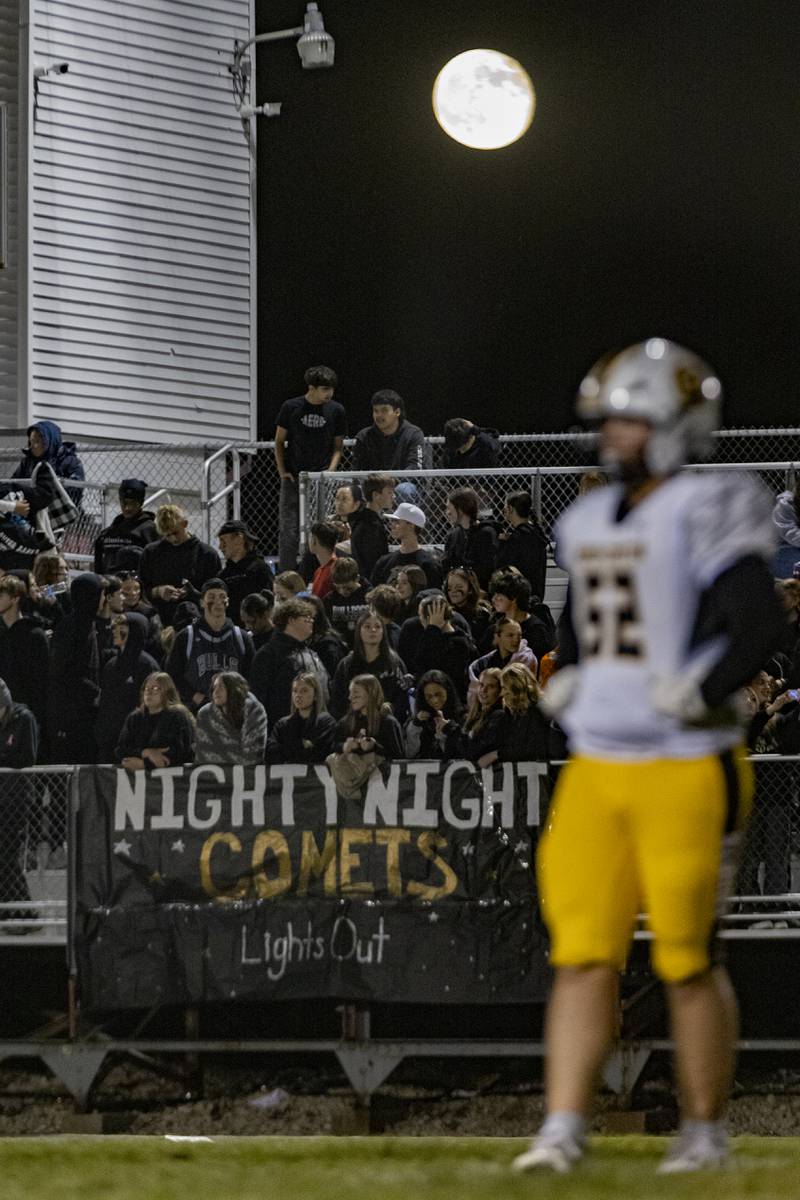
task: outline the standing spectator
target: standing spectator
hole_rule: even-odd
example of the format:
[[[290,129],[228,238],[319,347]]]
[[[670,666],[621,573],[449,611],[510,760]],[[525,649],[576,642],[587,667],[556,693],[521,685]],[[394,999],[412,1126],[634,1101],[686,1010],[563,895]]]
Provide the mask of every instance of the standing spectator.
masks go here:
[[[326,711],[323,694],[318,676],[313,673],[299,673],[291,683],[291,714],[279,719],[270,731],[266,752],[266,763],[323,763],[332,751],[336,724],[334,718]]]
[[[352,648],[354,631],[357,621],[369,608],[364,582],[360,577],[358,565],[353,558],[339,556],[334,560],[331,572],[332,589],[324,600],[325,611],[332,626],[348,648]]]
[[[490,428],[481,428],[465,418],[451,418],[444,424],[444,452],[442,465],[446,469],[474,469],[495,468],[498,464],[500,447],[498,430]]]
[[[52,638],[49,688],[48,729],[50,750],[56,762],[82,764],[96,762],[96,745],[94,735],[95,718],[100,695],[100,658],[95,618],[105,602],[103,577],[86,572],[75,579],[71,588],[72,611],[55,627]]]
[[[364,501],[364,495],[360,484],[352,481],[341,484],[336,490],[334,497],[333,512],[328,515],[326,520],[337,528],[337,543],[348,543],[351,536],[351,518],[362,508]]]
[[[332,588],[331,571],[336,558],[335,548],[338,538],[338,532],[335,526],[329,522],[315,522],[310,528],[309,549],[319,566],[314,571],[311,588],[312,594],[324,600]]]
[[[164,628],[173,625],[177,606],[184,601],[197,602],[199,591],[205,581],[219,575],[220,561],[217,551],[189,532],[187,515],[177,505],[167,504],[159,507],[156,516],[156,530],[160,536],[159,540],[145,547],[141,557],[139,576],[145,598],[153,604]]]
[[[492,620],[492,609],[482,597],[481,587],[474,572],[466,568],[459,567],[449,570],[445,583],[445,594],[452,608],[454,616],[459,615],[467,622],[476,646],[482,645]]]
[[[142,480],[131,478],[122,480],[118,491],[120,511],[109,526],[100,532],[94,543],[94,569],[97,574],[106,575],[119,569],[131,569],[138,561],[145,546],[157,540],[159,536],[155,527],[155,514],[144,508],[146,485]]]
[[[267,738],[267,717],[263,706],[250,691],[246,679],[236,671],[223,671],[214,676],[211,689],[211,702],[201,707],[197,716],[195,762],[225,765],[256,765],[264,761]]]
[[[326,670],[328,677],[332,678],[339,663],[345,655],[348,649],[343,640],[330,624],[323,602],[317,596],[309,596],[306,601],[314,609],[314,620],[313,633],[309,646],[318,656]]]
[[[497,535],[493,524],[478,520],[479,498],[473,488],[465,487],[454,490],[448,497],[445,510],[446,519],[453,528],[446,538],[442,560],[442,567],[446,573],[457,567],[463,567],[474,572],[482,588],[486,588],[496,565],[498,549]]]
[[[75,443],[63,441],[60,427],[52,421],[42,420],[32,424],[27,428],[28,446],[23,450],[21,461],[13,473],[13,479],[31,479],[38,466],[45,461],[60,480],[85,480],[84,468],[77,454]],[[82,503],[82,488],[66,489],[71,500],[80,508]],[[40,472],[36,479],[39,487]],[[46,486],[42,478],[42,486]]]
[[[539,661],[555,644],[555,627],[549,608],[541,602],[532,600],[529,582],[514,569],[495,573],[492,578],[489,590],[491,602],[496,613],[507,616],[521,624],[522,635]]]
[[[493,627],[493,649],[470,664],[468,670],[469,678],[468,695],[470,700],[478,690],[479,680],[487,669],[502,669],[513,663],[521,663],[536,677],[538,664],[537,659],[523,637],[520,623],[502,615]]]
[[[412,565],[405,567],[397,567],[392,570],[389,577],[389,584],[395,588],[401,602],[401,607],[397,616],[397,621],[402,622],[417,614],[419,605],[419,594],[429,588],[428,580],[423,567]]]
[[[234,624],[241,625],[241,603],[246,595],[272,589],[274,582],[274,571],[256,548],[256,539],[242,520],[231,520],[223,523],[218,532],[220,550],[225,560],[225,565],[220,573],[220,577],[227,587],[229,599],[229,615]]]
[[[126,717],[114,759],[128,770],[150,770],[183,764],[193,761],[195,730],[195,719],[181,702],[173,681],[165,672],[157,672],[148,676],[143,685],[140,705]]]
[[[478,760],[481,766],[487,766],[497,761],[522,762],[527,761],[546,762],[549,758],[549,722],[537,706],[541,693],[531,673],[521,664],[515,663],[503,669],[501,682],[502,712],[487,725],[483,741],[489,746]]]
[[[276,603],[282,603],[293,598],[306,596],[308,592],[306,581],[298,571],[284,571],[275,577],[274,586],[274,594]]]
[[[183,702],[194,711],[209,700],[214,677],[220,672],[236,672],[248,678],[253,660],[253,647],[250,635],[234,624],[227,615],[228,603],[228,591],[221,579],[211,578],[202,585],[200,598],[203,616],[181,630],[176,636],[166,664],[166,669],[174,681]]]
[[[292,681],[299,672],[318,674],[324,697],[327,697],[328,680],[327,673],[319,657],[307,644],[313,636],[315,611],[311,604],[301,599],[291,599],[275,607],[273,615],[274,631],[272,637],[255,655],[250,676],[251,689],[266,709],[270,727],[290,712]]]
[[[0,677],[0,768],[4,769],[0,777],[0,902],[27,901],[30,895],[20,864],[20,848],[34,793],[34,780],[14,774],[5,774],[6,770],[17,771],[36,764],[38,745],[38,729],[35,717],[26,706],[14,700],[6,682]],[[0,916],[6,919],[25,919],[27,910],[0,910]],[[19,933],[30,931],[26,926],[11,926],[9,931]]]
[[[348,686],[348,710],[337,723],[334,738],[334,747],[337,752],[360,754],[373,753],[385,759],[391,760],[404,757],[405,751],[401,727],[385,699],[378,679],[373,674],[361,674],[354,677]]]
[[[394,497],[395,481],[391,476],[375,474],[367,477],[363,484],[364,503],[349,515],[351,555],[356,559],[362,575],[371,580],[374,567],[380,558],[386,555],[389,549],[388,533],[382,514],[395,507]]]
[[[306,394],[286,401],[278,414],[275,438],[275,460],[281,483],[279,513],[279,566],[281,571],[294,570],[297,565],[299,542],[299,490],[298,477],[300,472],[334,471],[338,468],[347,431],[345,409],[333,397],[337,382],[336,373],[327,366],[310,367],[305,373]]]
[[[400,626],[398,622],[402,608],[402,602],[396,588],[389,584],[379,584],[367,593],[367,602],[384,626],[390,647],[399,653]]]
[[[358,621],[354,635],[354,650],[344,657],[337,668],[331,687],[330,710],[335,717],[340,717],[346,711],[349,685],[356,676],[366,674],[374,675],[380,683],[383,695],[396,714],[405,717],[408,705],[406,671],[404,663],[389,644],[385,627],[375,613],[367,612]]]
[[[417,680],[426,670],[435,669],[447,675],[453,682],[462,703],[466,696],[469,664],[474,660],[476,649],[472,639],[452,623],[452,608],[443,596],[434,595],[423,598],[419,605],[419,617],[423,628],[415,659],[406,665]]]
[[[404,736],[407,758],[440,759],[449,757],[446,741],[446,729],[451,721],[458,730],[462,714],[462,704],[453,682],[446,673],[433,669],[425,672],[418,681],[415,693],[415,712],[405,723]]]
[[[242,625],[251,635],[255,653],[268,642],[273,633],[272,614],[274,606],[274,593],[266,590],[246,596],[241,602],[241,613]]]
[[[158,662],[145,650],[150,624],[139,613],[129,612],[117,616],[112,623],[114,654],[102,668],[100,680],[101,691],[95,726],[95,736],[99,763],[114,763],[116,749],[125,720],[138,704],[145,678],[158,671]]]
[[[780,539],[772,565],[773,575],[777,578],[788,578],[792,576],[795,563],[800,561],[800,481],[798,479],[793,490],[780,492],[775,502],[772,518]]]
[[[12,574],[0,579],[0,674],[18,703],[25,705],[34,714],[40,731],[45,729],[47,706],[49,659],[48,640],[39,620],[22,614],[21,607],[25,597],[25,584]]]
[[[422,430],[405,419],[404,402],[398,393],[390,389],[383,389],[374,394],[371,401],[374,422],[357,433],[353,453],[353,469],[357,471],[397,471],[420,470],[430,465],[431,455]],[[413,484],[396,484],[396,492],[402,499],[408,490],[417,494]]]
[[[420,548],[419,533],[425,528],[426,518],[421,509],[414,504],[404,502],[398,505],[396,510],[389,518],[392,536],[400,543],[399,549],[382,557],[375,566],[372,577],[373,584],[386,583],[395,568],[416,565],[424,570],[429,587],[441,587],[443,579],[442,567],[438,560],[429,552]]]
[[[504,516],[511,530],[501,534],[497,564],[499,569],[516,568],[529,583],[532,595],[543,601],[545,595],[547,562],[548,540],[534,516],[531,495],[525,492],[512,492],[505,499]]]
[[[131,570],[123,569],[118,573],[117,577],[120,581],[123,606],[123,612],[135,612],[145,617],[150,623],[156,615],[155,608],[143,601],[141,585],[137,573]]]

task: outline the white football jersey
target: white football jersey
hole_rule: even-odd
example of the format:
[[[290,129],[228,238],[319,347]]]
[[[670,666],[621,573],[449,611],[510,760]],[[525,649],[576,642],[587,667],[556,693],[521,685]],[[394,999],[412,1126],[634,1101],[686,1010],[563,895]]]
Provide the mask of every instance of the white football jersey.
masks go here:
[[[772,498],[754,477],[730,472],[695,474],[686,472],[668,479],[618,520],[624,488],[618,484],[589,491],[563,514],[555,529],[560,562],[569,572],[572,619],[579,648],[579,684],[575,698],[562,720],[573,753],[628,759],[672,757],[689,758],[716,753],[741,740],[741,732],[731,725],[717,728],[688,727],[655,711],[649,698],[653,682],[658,677],[690,676],[701,682],[725,648],[722,637],[691,648],[701,595],[722,572],[745,556],[756,554],[768,559],[773,551]]]

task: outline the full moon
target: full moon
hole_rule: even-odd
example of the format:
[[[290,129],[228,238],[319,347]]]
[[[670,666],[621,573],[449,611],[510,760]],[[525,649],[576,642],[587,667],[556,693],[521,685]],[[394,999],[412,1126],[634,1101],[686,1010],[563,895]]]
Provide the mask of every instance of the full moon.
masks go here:
[[[450,137],[464,145],[481,150],[499,149],[519,139],[530,126],[535,110],[535,93],[530,77],[518,61],[500,52],[488,49],[473,49],[457,55],[443,67],[436,79],[433,90],[433,109],[439,124]]]

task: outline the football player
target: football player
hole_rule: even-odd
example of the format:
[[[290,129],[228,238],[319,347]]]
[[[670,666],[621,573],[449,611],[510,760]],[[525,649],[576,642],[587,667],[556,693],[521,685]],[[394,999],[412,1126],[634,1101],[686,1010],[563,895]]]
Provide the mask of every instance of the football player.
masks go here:
[[[678,1137],[659,1169],[671,1173],[724,1165],[728,1155],[725,1109],[732,1078],[738,1012],[729,979],[713,957],[712,942],[720,901],[733,885],[737,851],[752,796],[751,765],[746,761],[735,693],[756,674],[777,644],[782,620],[767,563],[772,552],[771,498],[756,480],[740,473],[680,471],[687,462],[706,460],[719,416],[722,385],[710,367],[688,349],[656,337],[599,361],[580,386],[578,414],[599,424],[600,463],[617,481],[583,495],[557,522],[558,553],[571,578],[559,646],[559,669],[548,685],[545,700],[568,734],[571,757],[559,780],[536,864],[543,912],[549,928],[556,974],[547,1017],[547,1117],[529,1149],[515,1160],[515,1168],[566,1171],[582,1158],[594,1085],[615,1036],[619,972],[624,966],[638,912],[646,912],[653,937],[652,963],[668,994],[682,1116]]]

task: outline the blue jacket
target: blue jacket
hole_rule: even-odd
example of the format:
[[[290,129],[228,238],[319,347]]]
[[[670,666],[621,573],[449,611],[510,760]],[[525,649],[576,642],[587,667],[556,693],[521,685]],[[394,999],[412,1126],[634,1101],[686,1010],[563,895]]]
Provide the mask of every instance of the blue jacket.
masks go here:
[[[84,469],[76,451],[75,442],[63,442],[60,427],[54,422],[43,420],[34,423],[27,428],[28,436],[33,429],[39,430],[45,448],[44,455],[40,458],[35,458],[28,447],[23,449],[21,462],[13,473],[13,478],[30,478],[36,466],[42,461],[48,462],[59,479],[76,479],[81,480],[85,479]],[[67,489],[70,498],[80,507],[82,499],[82,489]]]

